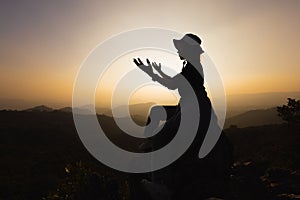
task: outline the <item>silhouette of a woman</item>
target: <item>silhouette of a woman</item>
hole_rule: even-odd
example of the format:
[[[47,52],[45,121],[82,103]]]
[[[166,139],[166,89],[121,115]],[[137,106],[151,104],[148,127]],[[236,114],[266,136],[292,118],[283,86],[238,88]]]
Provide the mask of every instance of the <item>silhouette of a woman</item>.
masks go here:
[[[189,33],[179,40],[174,39],[173,42],[178,52],[180,59],[184,61],[182,71],[173,77],[170,77],[161,70],[161,65],[154,62],[151,63],[147,58],[147,66],[139,59],[134,59],[135,64],[152,78],[153,81],[157,81],[162,85],[172,90],[178,89],[178,91],[181,97],[178,106],[175,107],[171,106],[164,106],[167,113],[167,120],[162,131],[167,129],[170,133],[170,125],[173,133],[174,133],[180,121],[181,110],[187,110],[187,108],[193,95],[196,95],[198,102],[199,109],[201,117],[198,128],[197,141],[188,149],[194,149],[196,154],[195,146],[200,147],[202,142],[198,140],[204,137],[209,125],[211,114],[211,104],[204,87],[204,78],[203,69],[200,60],[200,56],[204,52],[201,47],[201,40],[198,36]],[[151,124],[145,130],[145,135],[150,137],[158,125],[160,120],[155,113],[160,109],[156,106],[150,110],[150,119],[156,121],[151,121]],[[152,141],[155,149],[163,146],[167,134],[164,134],[163,138],[159,137]],[[193,90],[188,89],[186,82],[187,81]],[[160,75],[153,73],[153,67],[159,74]],[[170,136],[168,140],[170,140]]]
[[[180,59],[184,61],[182,71],[173,77],[171,77],[161,71],[161,65],[154,62],[150,63],[148,59],[146,65],[138,58],[133,60],[137,66],[151,77],[153,81],[157,81],[162,85],[172,90],[177,89],[181,97],[178,106],[174,107],[170,106],[164,106],[167,112],[167,120],[159,134],[152,136],[151,139],[152,151],[162,147],[174,137],[177,131],[184,112],[193,112],[193,106],[190,99],[196,96],[200,117],[198,121],[198,127],[196,136],[188,149],[181,157],[166,168],[154,172],[153,182],[143,182],[151,188],[155,188],[156,183],[162,183],[176,194],[188,182],[201,181],[196,184],[210,189],[215,189],[215,187],[206,187],[208,183],[216,183],[226,185],[229,169],[232,163],[231,150],[228,142],[223,133],[220,137],[213,150],[203,159],[198,159],[198,153],[208,129],[213,112],[210,100],[207,95],[204,85],[204,78],[203,69],[200,60],[200,56],[204,52],[201,47],[201,39],[196,35],[189,33],[179,40],[174,39],[173,42],[178,52]],[[160,120],[155,114],[158,109],[157,105],[150,110],[150,120],[156,120],[149,125],[145,130],[145,135],[150,137],[158,125]],[[155,75],[153,68],[159,73]],[[186,196],[184,199],[191,199]],[[220,188],[217,188],[218,192],[220,192]],[[192,196],[194,194],[187,194]]]

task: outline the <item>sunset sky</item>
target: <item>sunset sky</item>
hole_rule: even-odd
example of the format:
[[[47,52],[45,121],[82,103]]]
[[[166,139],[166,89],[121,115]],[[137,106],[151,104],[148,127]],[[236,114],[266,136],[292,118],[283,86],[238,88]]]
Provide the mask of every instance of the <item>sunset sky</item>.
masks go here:
[[[38,101],[42,104],[71,105],[73,84],[78,70],[83,61],[95,46],[113,35],[129,30],[146,27],[156,27],[175,30],[182,33],[191,32],[199,35],[202,39],[202,46],[214,62],[222,77],[227,94],[274,92],[300,91],[300,11],[300,0],[226,0],[170,1],[140,1],[82,1],[76,0],[62,1],[58,0],[44,1],[35,0],[20,1],[8,0],[0,2],[0,95],[0,99],[21,99]]]

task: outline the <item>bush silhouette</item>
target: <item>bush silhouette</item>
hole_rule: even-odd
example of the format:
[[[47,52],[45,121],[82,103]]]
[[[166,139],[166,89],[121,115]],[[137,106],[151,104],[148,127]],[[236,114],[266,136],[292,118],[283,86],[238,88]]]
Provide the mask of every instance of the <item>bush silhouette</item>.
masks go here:
[[[288,122],[289,123],[300,123],[300,100],[296,100],[291,98],[288,98],[288,100],[287,105],[279,106],[277,108],[278,115],[284,120]]]

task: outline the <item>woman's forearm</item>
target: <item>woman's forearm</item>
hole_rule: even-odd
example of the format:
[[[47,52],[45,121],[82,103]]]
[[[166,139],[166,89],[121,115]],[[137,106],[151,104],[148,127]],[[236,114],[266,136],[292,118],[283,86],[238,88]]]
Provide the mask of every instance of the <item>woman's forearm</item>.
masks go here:
[[[157,81],[158,82],[162,85],[172,90],[178,89],[177,88],[176,82],[173,80],[174,79],[168,76],[166,77],[160,77],[159,75],[155,74],[154,74],[151,76],[153,81]]]
[[[160,77],[170,79],[171,77],[166,74],[161,70],[158,71],[158,73],[162,76]]]

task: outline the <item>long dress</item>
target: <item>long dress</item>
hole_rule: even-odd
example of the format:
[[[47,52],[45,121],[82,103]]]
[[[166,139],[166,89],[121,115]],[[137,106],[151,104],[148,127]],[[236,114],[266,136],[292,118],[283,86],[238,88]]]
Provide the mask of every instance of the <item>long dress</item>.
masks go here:
[[[190,112],[185,110],[192,95],[196,95],[198,102],[199,111],[201,116],[198,122],[198,129],[197,134],[192,143],[185,153],[177,160],[165,168],[157,171],[153,172],[154,182],[162,183],[166,185],[174,191],[179,191],[185,184],[196,182],[199,187],[205,187],[208,180],[211,184],[213,179],[223,180],[221,184],[226,184],[229,169],[232,163],[231,147],[223,133],[212,151],[205,158],[201,159],[198,158],[198,154],[203,141],[208,129],[213,111],[211,103],[204,86],[203,70],[201,64],[198,67],[198,71],[192,64],[187,63],[183,68],[181,73],[177,76],[183,76],[189,83],[194,91],[188,90],[180,84],[180,81],[173,81],[177,85],[169,87],[177,87],[181,98],[178,105],[179,106],[167,108],[173,113],[167,117],[169,117],[159,133],[151,138],[152,144],[152,151],[161,148],[172,140],[176,134],[181,121],[181,112]],[[172,79],[176,80],[176,76]],[[194,94],[190,94],[192,91]]]
[[[198,67],[198,71],[192,64],[188,63],[182,68],[181,72],[173,78],[173,85],[167,85],[171,89],[178,88],[178,91],[181,97],[179,103],[176,107],[168,106],[163,106],[166,110],[168,115],[167,120],[162,129],[156,136],[152,137],[153,146],[154,150],[161,148],[167,143],[173,139],[177,132],[178,128],[180,124],[181,116],[181,110],[188,112],[190,101],[193,95],[196,95],[199,110],[200,114],[200,121],[198,121],[198,129],[196,137],[194,141],[186,153],[191,153],[192,149],[195,151],[199,147],[198,152],[208,128],[210,122],[211,114],[211,104],[210,100],[207,96],[205,89],[204,84],[203,72],[201,64]],[[192,86],[192,91],[187,89],[185,84],[181,81],[182,77],[187,80],[190,86]]]

